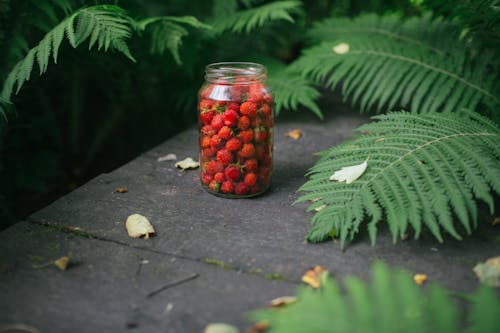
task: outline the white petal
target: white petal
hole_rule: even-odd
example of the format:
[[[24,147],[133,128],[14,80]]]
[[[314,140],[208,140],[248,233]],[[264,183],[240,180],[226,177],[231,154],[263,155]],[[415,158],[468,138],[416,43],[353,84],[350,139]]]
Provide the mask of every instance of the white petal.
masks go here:
[[[333,47],[333,51],[338,54],[344,54],[348,52],[349,50],[349,44],[345,43],[340,43]]]
[[[144,236],[146,240],[150,235],[154,235],[155,231],[153,227],[147,218],[139,214],[132,214],[127,218],[126,223],[126,228],[129,236],[133,238],[138,238]]]
[[[333,175],[329,179],[341,182],[345,181],[348,185],[349,184],[353,182],[359,178],[365,171],[367,167],[367,161],[369,160],[365,160],[364,162],[358,165],[349,166],[347,167],[343,167],[339,170],[335,171]]]
[[[193,160],[193,159],[189,157],[185,159],[176,163],[175,164],[176,167],[184,170],[189,169],[195,169],[199,167],[199,162]]]

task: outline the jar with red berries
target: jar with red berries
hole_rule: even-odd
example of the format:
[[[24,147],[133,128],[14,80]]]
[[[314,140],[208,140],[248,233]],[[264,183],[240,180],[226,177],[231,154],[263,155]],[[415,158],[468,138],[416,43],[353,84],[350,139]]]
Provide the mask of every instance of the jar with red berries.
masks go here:
[[[265,66],[259,64],[246,62],[225,62],[211,64],[206,67],[205,82],[199,92],[198,112],[199,126],[200,166],[200,174],[202,186],[210,193],[229,198],[242,198],[256,196],[267,190],[271,184],[273,141],[273,97],[265,84],[267,77],[267,72]]]

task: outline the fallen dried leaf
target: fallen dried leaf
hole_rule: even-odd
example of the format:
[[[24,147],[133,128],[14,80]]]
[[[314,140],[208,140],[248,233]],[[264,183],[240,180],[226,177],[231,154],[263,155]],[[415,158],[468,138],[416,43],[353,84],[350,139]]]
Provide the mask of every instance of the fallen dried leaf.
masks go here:
[[[479,280],[483,283],[490,286],[496,287],[500,287],[500,256],[497,257],[489,258],[486,262],[482,263],[478,263],[473,269]]]
[[[314,211],[318,212],[325,208],[326,206],[326,204],[322,204],[324,205],[321,205],[317,207],[314,208]]]
[[[340,182],[345,181],[347,185],[353,182],[359,178],[365,171],[367,167],[367,163],[368,159],[363,162],[363,163],[356,165],[351,166],[343,167],[339,170],[335,171],[333,175],[330,178],[330,180],[334,180]]]
[[[328,275],[328,271],[324,270],[321,266],[318,265],[310,269],[303,275],[301,281],[309,285],[314,288],[319,288],[321,284],[321,281]]]
[[[490,223],[493,226],[495,226],[500,224],[500,217],[496,217],[492,218],[492,219]]]
[[[239,330],[235,327],[231,325],[223,323],[209,323],[205,328],[204,333],[239,333]]]
[[[157,159],[158,162],[169,161],[173,160],[177,160],[177,156],[174,154],[168,154],[163,156],[162,156]]]
[[[269,323],[266,321],[261,321],[256,323],[245,332],[248,333],[262,333],[268,330],[269,328]]]
[[[69,262],[69,258],[68,256],[64,256],[54,261],[53,264],[58,268],[63,271],[67,269]]]
[[[199,162],[193,160],[192,158],[188,157],[183,160],[176,163],[175,164],[176,167],[181,169],[184,170],[191,169],[195,169],[199,167]]]
[[[338,44],[332,48],[335,53],[340,54],[344,54],[348,52],[349,50],[349,44],[345,43],[342,43]]]
[[[288,137],[293,138],[291,139],[297,140],[301,138],[303,134],[303,132],[299,129],[295,129],[285,133],[285,136]]]
[[[115,192],[118,193],[124,193],[128,192],[128,189],[125,187],[119,187],[115,189]]]
[[[133,238],[138,238],[144,236],[145,239],[147,239],[155,234],[155,230],[147,218],[139,214],[132,214],[127,218],[126,223],[126,228],[129,236]]]
[[[297,301],[297,297],[293,296],[283,296],[274,299],[270,301],[270,307],[279,307],[294,303]]]
[[[423,274],[415,274],[413,278],[415,283],[418,285],[422,285],[426,282],[427,278],[427,275]]]

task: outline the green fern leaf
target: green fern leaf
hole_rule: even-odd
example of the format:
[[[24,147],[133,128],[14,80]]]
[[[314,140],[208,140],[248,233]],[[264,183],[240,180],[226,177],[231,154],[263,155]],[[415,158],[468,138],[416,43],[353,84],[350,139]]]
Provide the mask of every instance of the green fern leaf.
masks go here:
[[[25,58],[19,61],[14,67],[8,75],[4,83],[0,97],[4,100],[9,101],[16,85],[16,94],[20,90],[25,81],[30,79],[31,73],[35,59],[37,62],[42,75],[47,69],[51,52],[54,62],[57,63],[58,51],[64,37],[66,35],[72,47],[76,47],[91,35],[90,42],[91,46],[97,41],[100,49],[103,48],[106,50],[110,47],[122,53],[130,59],[135,61],[131,54],[125,42],[131,35],[131,19],[127,17],[122,9],[116,6],[104,5],[80,9],[62,21],[45,35],[38,45],[29,50]],[[76,19],[77,24],[76,31],[74,25]]]
[[[303,55],[292,65],[292,69],[302,73],[316,82],[333,89],[341,82],[344,99],[350,97],[353,104],[358,102],[362,111],[374,107],[379,112],[397,107],[409,107],[410,111],[416,113],[470,109],[477,109],[481,104],[493,114],[500,103],[498,96],[498,74],[489,67],[493,64],[491,54],[483,53],[472,57],[466,44],[456,38],[451,25],[441,21],[431,20],[427,17],[413,19],[401,24],[392,17],[384,18],[368,15],[353,21],[343,20],[329,20],[316,26],[310,34],[314,40],[322,39],[326,41],[305,51]],[[429,32],[423,33],[424,27]]]
[[[454,222],[454,215],[468,235],[476,225],[477,213],[474,197],[487,203],[493,213],[494,207],[492,192],[500,194],[500,148],[498,144],[500,137],[500,129],[488,119],[473,113],[458,115],[454,113],[430,113],[418,115],[401,112],[374,117],[380,121],[362,126],[358,129],[366,134],[356,137],[353,141],[341,144],[321,153],[321,158],[308,172],[310,179],[298,190],[308,192],[300,197],[297,202],[314,200],[309,210],[321,208],[312,218],[312,227],[307,237],[310,242],[324,241],[333,233],[340,237],[342,248],[346,239],[352,239],[357,232],[361,223],[370,218],[367,228],[373,245],[376,240],[377,224],[386,219],[395,242],[398,237],[403,237],[411,226],[417,239],[425,225],[440,242],[443,230],[458,239],[462,238]],[[359,164],[368,158],[368,168],[362,176],[351,184],[328,180],[332,174],[343,167]]]
[[[267,23],[271,21],[283,20],[294,23],[294,19],[290,15],[297,12],[301,9],[301,1],[276,1],[256,7],[236,12],[232,15],[217,19],[214,23],[214,32],[217,34],[227,31],[238,33],[248,33],[254,29],[264,26]]]
[[[269,325],[268,333],[301,333],[305,332],[326,333],[362,332],[367,333],[460,333],[484,333],[495,332],[500,326],[500,302],[493,289],[483,286],[467,297],[471,308],[467,316],[468,322],[466,328],[461,327],[459,306],[446,289],[436,284],[430,285],[427,293],[423,293],[420,287],[415,284],[410,273],[404,270],[389,269],[382,262],[376,262],[372,267],[372,280],[369,284],[358,278],[349,276],[343,280],[344,293],[332,278],[326,277],[318,290],[307,287],[299,287],[296,302],[282,307],[255,311],[250,316],[255,321],[266,321]]]

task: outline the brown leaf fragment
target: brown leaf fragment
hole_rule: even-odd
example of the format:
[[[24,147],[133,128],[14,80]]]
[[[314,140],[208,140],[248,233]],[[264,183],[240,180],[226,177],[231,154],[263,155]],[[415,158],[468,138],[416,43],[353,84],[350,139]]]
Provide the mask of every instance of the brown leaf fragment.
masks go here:
[[[418,285],[422,285],[426,282],[427,278],[427,275],[423,274],[415,274],[413,278],[414,282]]]
[[[269,328],[269,323],[266,321],[261,321],[256,323],[245,332],[248,333],[261,333],[266,332]]]
[[[500,223],[500,217],[493,217],[491,220],[490,224],[493,226],[499,225]]]
[[[119,193],[127,193],[128,191],[129,190],[125,187],[117,187],[114,192]]]
[[[290,304],[294,303],[297,301],[297,297],[293,296],[283,296],[274,299],[270,301],[269,305],[271,306],[269,307],[281,307]]]
[[[321,284],[322,279],[327,275],[328,275],[328,271],[324,270],[321,266],[318,265],[313,268],[310,269],[303,275],[301,281],[309,285],[314,288],[319,288]]]
[[[69,263],[69,259],[70,260],[68,256],[62,256],[62,257],[54,261],[53,264],[58,268],[63,271],[67,269]]]
[[[496,287],[500,287],[500,256],[490,258],[483,263],[478,263],[473,269],[480,282],[490,286]]]
[[[143,236],[146,240],[150,236],[154,236],[155,232],[153,227],[147,218],[139,214],[132,214],[127,218],[126,223],[126,228],[129,236],[133,238],[139,238]]]
[[[378,143],[383,142],[385,139],[386,138],[381,137],[377,139],[373,142]]]
[[[295,129],[285,133],[285,134],[286,137],[290,137],[291,139],[296,140],[300,139],[302,137],[303,133],[300,129]]]

